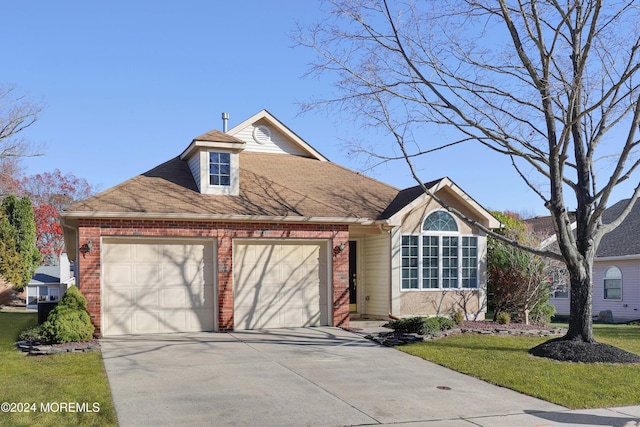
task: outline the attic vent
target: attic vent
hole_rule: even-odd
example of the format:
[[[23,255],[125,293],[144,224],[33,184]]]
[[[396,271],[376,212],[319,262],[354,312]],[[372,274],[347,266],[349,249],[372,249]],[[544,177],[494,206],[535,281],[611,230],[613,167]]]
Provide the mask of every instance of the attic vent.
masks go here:
[[[262,144],[263,144],[270,141],[271,139],[271,134],[270,129],[266,126],[262,125],[258,125],[260,126],[255,127],[253,133],[253,138],[257,143]]]

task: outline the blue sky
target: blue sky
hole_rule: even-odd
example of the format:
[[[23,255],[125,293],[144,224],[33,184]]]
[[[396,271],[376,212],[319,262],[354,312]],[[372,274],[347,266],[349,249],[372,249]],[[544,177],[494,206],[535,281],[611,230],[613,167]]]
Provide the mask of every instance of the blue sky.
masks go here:
[[[332,111],[316,111],[300,115],[299,103],[331,93],[330,78],[303,78],[313,58],[313,52],[294,46],[291,35],[296,25],[317,22],[322,16],[318,3],[312,0],[230,1],[70,1],[62,2],[5,0],[0,7],[0,12],[4,17],[0,30],[3,47],[0,62],[0,82],[13,84],[46,105],[39,121],[23,134],[32,141],[46,144],[45,156],[24,159],[25,173],[32,174],[60,169],[64,173],[71,173],[105,189],[124,181],[180,154],[193,138],[212,129],[221,129],[221,112],[230,112],[230,128],[265,108],[332,161],[355,170],[363,170],[362,159],[350,159],[343,142],[356,137],[377,144],[391,143],[384,135],[362,132],[349,118]],[[522,211],[533,214],[546,214],[540,200],[520,181],[506,159],[478,146],[465,146],[443,151],[419,162],[418,171],[425,182],[447,175],[476,200],[490,209]],[[400,188],[416,185],[405,164],[396,162],[365,172],[375,178]]]

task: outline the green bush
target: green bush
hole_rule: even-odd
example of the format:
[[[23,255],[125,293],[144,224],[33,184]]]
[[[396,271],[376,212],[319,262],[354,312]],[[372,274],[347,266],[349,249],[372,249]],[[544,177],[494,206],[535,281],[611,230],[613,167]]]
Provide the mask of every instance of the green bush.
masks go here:
[[[27,342],[41,341],[42,339],[41,331],[40,326],[35,326],[37,327],[32,327],[27,329],[23,331],[19,334],[18,339],[21,341],[29,341]]]
[[[455,321],[447,317],[437,317],[438,320],[440,325],[440,330],[446,330],[454,328],[457,324]]]
[[[93,338],[94,327],[91,321],[89,314],[86,309],[86,300],[75,286],[71,286],[65,293],[56,307],[49,314],[48,318],[40,327],[43,341],[49,343],[61,343],[83,341],[87,341]]]
[[[418,316],[416,317],[402,318],[389,323],[389,325],[393,330],[397,332],[410,333],[420,333],[423,323],[424,319]]]
[[[546,303],[537,307],[530,315],[530,320],[533,324],[545,326],[549,325],[553,316],[555,315],[555,307],[548,303]]]
[[[432,335],[440,331],[453,328],[455,326],[455,322],[449,318],[440,316],[427,318],[417,316],[415,317],[405,318],[399,319],[389,323],[389,325],[394,331],[406,333],[415,333],[423,335]]]
[[[499,324],[506,325],[510,324],[511,320],[511,317],[509,313],[507,312],[500,312],[497,317],[497,321]]]
[[[435,317],[424,319],[422,327],[420,331],[421,335],[433,335],[441,330],[441,324],[439,318]]]

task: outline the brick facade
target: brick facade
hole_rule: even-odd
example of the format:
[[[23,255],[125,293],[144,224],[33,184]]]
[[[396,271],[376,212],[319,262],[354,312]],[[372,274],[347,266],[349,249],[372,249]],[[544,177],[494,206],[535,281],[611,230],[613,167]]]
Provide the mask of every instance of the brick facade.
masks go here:
[[[217,257],[218,325],[220,331],[230,331],[234,328],[233,309],[233,243],[235,238],[250,239],[320,239],[329,241],[330,248],[335,248],[343,244],[347,247],[344,251],[331,251],[332,267],[332,318],[333,326],[347,327],[349,322],[349,283],[348,226],[344,225],[261,223],[205,222],[189,221],[154,220],[81,219],[78,228],[78,276],[79,288],[87,300],[87,307],[96,330],[96,335],[101,336],[101,238],[116,236],[140,237],[193,238],[208,238],[217,240]],[[91,251],[87,246],[91,241]]]

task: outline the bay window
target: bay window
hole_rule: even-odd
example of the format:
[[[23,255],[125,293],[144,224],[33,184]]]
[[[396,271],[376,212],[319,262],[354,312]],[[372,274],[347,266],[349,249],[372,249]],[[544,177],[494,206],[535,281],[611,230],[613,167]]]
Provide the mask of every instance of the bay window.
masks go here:
[[[435,211],[428,215],[423,222],[420,235],[402,235],[402,275],[401,286],[403,290],[455,289],[464,288],[474,289],[478,287],[478,240],[477,236],[462,235],[453,216],[445,211]]]

